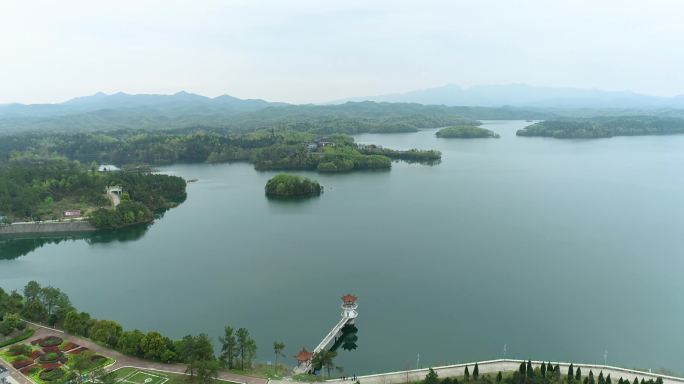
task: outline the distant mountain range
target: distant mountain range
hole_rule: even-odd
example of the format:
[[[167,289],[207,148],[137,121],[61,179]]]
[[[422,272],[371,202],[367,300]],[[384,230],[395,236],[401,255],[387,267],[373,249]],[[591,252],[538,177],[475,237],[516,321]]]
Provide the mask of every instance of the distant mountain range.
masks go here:
[[[35,131],[86,131],[128,129],[141,130],[170,130],[197,127],[239,131],[279,127],[300,129],[302,125],[309,125],[308,130],[336,126],[335,131],[354,132],[372,121],[382,121],[383,129],[412,130],[427,124],[452,121],[458,116],[468,119],[483,120],[514,119],[545,120],[562,117],[653,115],[664,117],[684,117],[684,96],[668,98],[643,95],[631,92],[617,92],[585,89],[538,87],[519,85],[478,86],[469,88],[449,85],[440,87],[398,94],[359,98],[321,105],[308,104],[300,105],[272,102],[259,99],[241,99],[226,95],[211,98],[181,91],[172,95],[115,93],[111,94],[98,93],[90,96],[78,97],[60,104],[0,104],[0,130],[1,134]]]
[[[508,85],[482,85],[465,88],[457,85],[449,85],[401,93],[362,97],[357,97],[338,101],[334,103],[353,101],[404,102],[456,106],[500,107],[505,106],[532,108],[559,108],[564,109],[587,108],[599,109],[614,108],[684,108],[684,95],[673,97],[662,97],[646,95],[627,91],[609,91],[594,89],[531,86],[520,84]]]
[[[77,114],[109,109],[121,109],[125,108],[135,110],[145,109],[151,111],[170,113],[174,115],[183,114],[190,110],[195,111],[199,110],[203,113],[215,112],[225,114],[246,112],[258,110],[268,106],[285,105],[284,103],[272,103],[258,99],[240,99],[228,95],[224,95],[212,98],[182,91],[171,95],[149,94],[128,94],[121,92],[113,94],[107,94],[100,92],[90,96],[78,97],[62,103],[54,104],[0,104],[0,117],[42,117]]]

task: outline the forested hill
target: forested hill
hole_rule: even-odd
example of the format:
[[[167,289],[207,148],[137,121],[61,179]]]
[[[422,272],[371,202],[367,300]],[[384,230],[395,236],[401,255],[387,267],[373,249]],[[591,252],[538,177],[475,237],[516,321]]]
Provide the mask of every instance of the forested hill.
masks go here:
[[[108,95],[100,94],[71,100],[61,104],[29,105],[16,104],[0,105],[0,134],[22,133],[35,131],[46,132],[88,132],[124,129],[140,129],[148,131],[185,129],[197,127],[231,132],[264,129],[285,129],[318,133],[345,133],[376,132],[380,133],[403,132],[412,132],[422,128],[431,128],[455,125],[474,124],[476,119],[544,119],[554,116],[548,113],[510,108],[454,107],[405,103],[352,102],[338,105],[295,105],[269,102],[262,100],[244,100],[225,95],[211,98],[182,92],[174,95],[134,95],[120,94]]]
[[[583,119],[569,119],[544,121],[529,126],[517,132],[517,136],[531,136],[561,138],[604,138],[618,136],[657,135],[684,134],[684,119],[673,117],[635,116],[622,116],[620,117],[599,117]]]

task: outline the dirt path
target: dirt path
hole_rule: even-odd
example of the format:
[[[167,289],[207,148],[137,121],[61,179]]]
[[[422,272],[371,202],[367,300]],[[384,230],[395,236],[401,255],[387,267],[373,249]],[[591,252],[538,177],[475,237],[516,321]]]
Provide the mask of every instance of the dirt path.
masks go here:
[[[108,368],[112,370],[124,367],[132,367],[153,370],[170,373],[185,374],[186,370],[186,365],[182,364],[168,364],[146,360],[125,355],[111,349],[103,347],[93,342],[93,341],[46,328],[38,325],[32,325],[36,330],[35,334],[28,341],[38,338],[42,338],[51,335],[55,335],[91,350],[96,353],[115,359],[117,362]],[[240,375],[224,371],[220,371],[217,378],[243,384],[268,384],[268,379],[259,378],[250,376]],[[19,384],[32,384],[25,380]],[[20,377],[25,379],[23,375],[19,374]]]

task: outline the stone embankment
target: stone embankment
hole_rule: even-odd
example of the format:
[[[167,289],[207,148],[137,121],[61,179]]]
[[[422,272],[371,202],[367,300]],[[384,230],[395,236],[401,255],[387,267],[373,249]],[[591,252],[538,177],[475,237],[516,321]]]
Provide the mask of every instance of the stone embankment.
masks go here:
[[[610,366],[574,363],[574,368],[581,367],[583,377],[588,375],[591,370],[596,378],[602,370],[604,376],[611,375],[612,382],[616,383],[620,378],[627,379],[632,382],[636,377],[639,381],[653,379],[662,378],[664,384],[684,384],[684,378],[675,377],[657,374]],[[408,382],[415,382],[423,380],[428,372],[428,368],[413,370],[369,375],[356,377],[361,384],[404,384]],[[478,362],[480,375],[485,374],[495,375],[500,371],[505,373],[518,370],[520,364],[523,360],[502,359]],[[474,363],[461,364],[437,367],[432,367],[440,377],[456,377],[463,376],[467,365],[472,375],[474,364]],[[569,363],[559,363],[563,375],[567,374]],[[535,368],[541,366],[542,362],[533,360],[532,364]],[[342,382],[342,380],[335,379],[327,382]]]
[[[97,230],[92,224],[84,220],[76,220],[72,221],[55,221],[33,222],[23,222],[6,225],[0,225],[0,235],[24,235],[41,234],[62,233],[91,232]]]

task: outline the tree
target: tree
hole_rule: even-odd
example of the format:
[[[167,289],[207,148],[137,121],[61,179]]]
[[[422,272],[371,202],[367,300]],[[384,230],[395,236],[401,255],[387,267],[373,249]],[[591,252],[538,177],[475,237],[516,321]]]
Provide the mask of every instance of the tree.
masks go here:
[[[188,364],[188,368],[187,369],[192,379],[194,377],[195,369],[202,365],[206,369],[210,368],[207,364],[215,359],[213,347],[207,334],[202,333],[202,334],[196,336],[186,335],[176,346],[177,356],[179,360]]]
[[[568,381],[572,381],[574,378],[574,367],[572,363],[571,363],[568,369],[568,375],[567,373]]]
[[[526,367],[526,369],[527,377],[531,378],[534,377],[534,371],[531,362],[531,360],[528,360]]]
[[[464,372],[464,379],[466,382],[469,381],[470,377],[470,374],[468,366],[466,366]]]
[[[239,328],[236,332],[237,340],[237,344],[241,365],[241,369],[244,370],[245,368],[245,363],[246,361],[248,366],[251,365],[251,360],[255,357],[256,351],[256,344],[254,340],[250,338],[249,331],[245,328]]]
[[[222,365],[230,369],[234,368],[234,360],[236,357],[238,351],[236,337],[235,339],[234,331],[232,327],[226,326],[224,329],[224,336],[219,338],[222,345],[221,350],[220,360]]]
[[[327,372],[327,376],[330,377],[330,372],[334,367],[335,369],[334,360],[338,353],[334,351],[325,350],[325,349],[313,355],[312,362],[314,368],[316,367],[325,368]]]
[[[136,329],[132,331],[126,331],[122,333],[117,344],[116,348],[123,353],[128,355],[140,357],[144,355],[141,349],[142,339],[146,336],[139,330]]]
[[[39,296],[41,292],[41,287],[37,282],[32,280],[27,283],[23,290],[24,296],[27,302],[38,300]]]
[[[542,377],[546,377],[546,375],[547,367],[545,362],[542,362],[542,364],[540,368],[540,370]]]
[[[429,368],[429,371],[426,376],[424,382],[424,384],[440,384],[439,378],[437,373],[431,368]]]
[[[89,314],[84,312],[80,312],[80,313],[75,310],[70,310],[66,315],[64,319],[63,326],[66,331],[72,334],[84,336],[88,337],[90,329],[96,320],[91,319]]]
[[[123,327],[118,323],[114,321],[110,320],[97,320],[89,330],[89,334],[92,339],[105,343],[108,347],[115,347],[118,343],[120,337],[123,332]]]
[[[663,384],[663,381],[662,377],[658,377],[655,382],[655,384]]]
[[[276,374],[278,371],[278,365],[277,360],[279,355],[283,357],[285,357],[283,353],[284,347],[285,349],[285,344],[282,342],[274,342],[273,344],[273,348],[275,356],[275,366]]]
[[[479,367],[476,361],[473,371],[473,378],[474,380],[478,380],[479,378]]]
[[[175,358],[175,355],[171,349],[172,342],[157,332],[151,331],[143,337],[140,343],[141,354],[148,359],[169,362]]]
[[[518,371],[520,375],[525,376],[526,376],[527,367],[526,366],[525,362],[521,362],[519,367],[519,371]]]
[[[593,372],[594,371],[590,370],[588,378],[588,383],[590,384],[594,384],[595,382]]]
[[[605,384],[605,379],[603,375],[603,373],[601,370],[600,373],[598,377],[598,384]]]
[[[501,383],[502,379],[502,373],[503,372],[499,371],[496,377],[496,383],[499,384]]]
[[[575,374],[575,378],[578,383],[581,379],[581,367],[577,367]]]
[[[90,351],[84,351],[75,355],[69,363],[69,367],[77,373],[79,377],[80,377],[93,367],[94,363],[92,361],[93,353]]]
[[[610,374],[608,374],[605,381],[606,384],[612,384],[612,380],[611,379]]]
[[[553,372],[553,376],[555,379],[560,380],[561,376],[561,370],[559,364],[557,363],[554,368]]]
[[[213,358],[200,360],[196,362],[197,376],[199,383],[203,384],[210,383],[213,378],[217,375],[219,368],[219,363],[216,359],[212,357]]]

